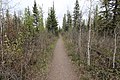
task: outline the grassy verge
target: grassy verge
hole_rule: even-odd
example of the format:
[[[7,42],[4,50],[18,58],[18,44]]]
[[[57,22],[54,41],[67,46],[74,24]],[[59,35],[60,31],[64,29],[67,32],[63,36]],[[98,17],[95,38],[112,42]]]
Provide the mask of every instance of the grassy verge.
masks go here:
[[[66,39],[64,37],[64,42],[66,49],[67,52],[69,57],[70,57],[71,61],[73,64],[74,65],[75,65],[77,76],[78,76],[80,80],[89,80],[90,79],[90,75],[88,75],[89,73],[85,70],[84,63],[82,63],[78,54],[76,53],[75,46],[74,44],[70,42]]]
[[[31,67],[31,69],[30,73],[33,73],[28,75],[33,79],[31,80],[46,80],[47,79],[49,64],[50,64],[52,59],[53,53],[57,39],[56,37],[53,42],[49,44],[45,50],[39,53],[41,54],[37,55],[37,59],[36,64]]]
[[[112,53],[108,50],[106,48],[102,48],[99,50],[95,48],[94,49],[99,51],[102,53],[98,55],[97,54],[97,53],[93,51],[91,51],[91,65],[89,66],[85,63],[87,63],[87,56],[84,56],[84,58],[82,57],[84,59],[81,59],[81,56],[77,53],[76,46],[76,45],[71,42],[70,39],[66,38],[66,36],[64,36],[64,42],[66,49],[67,52],[69,57],[71,58],[71,60],[76,67],[76,71],[78,75],[80,80],[120,80],[120,70],[119,66],[114,69],[112,67]],[[118,63],[119,63],[118,60],[117,58],[116,62],[117,62]],[[111,66],[108,66],[109,65]]]

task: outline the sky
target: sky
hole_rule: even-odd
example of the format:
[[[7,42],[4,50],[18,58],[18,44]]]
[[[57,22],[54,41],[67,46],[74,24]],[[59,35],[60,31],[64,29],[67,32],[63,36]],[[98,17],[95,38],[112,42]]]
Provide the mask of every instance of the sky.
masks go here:
[[[72,15],[75,4],[75,2],[76,0],[36,0],[37,4],[43,8],[44,18],[45,20],[47,18],[48,12],[48,8],[51,7],[52,7],[54,1],[54,3],[56,14],[57,19],[60,27],[61,25],[62,27],[62,21],[64,20],[62,20],[65,13],[67,13],[67,11],[68,9],[71,13]],[[16,7],[12,8],[11,12],[17,11],[15,12],[20,11],[25,11],[23,10],[29,6],[32,12],[33,3],[34,5],[34,0],[8,0],[9,4],[9,8],[11,5],[11,7],[15,6]],[[78,0],[79,1],[80,9],[81,10],[83,10],[83,15],[84,13],[83,18],[86,19],[87,17],[87,15],[89,7],[89,1],[87,0]]]

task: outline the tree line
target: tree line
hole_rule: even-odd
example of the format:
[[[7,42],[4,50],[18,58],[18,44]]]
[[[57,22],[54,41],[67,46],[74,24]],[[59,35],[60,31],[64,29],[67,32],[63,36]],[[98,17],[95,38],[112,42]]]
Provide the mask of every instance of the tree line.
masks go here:
[[[108,79],[119,80],[120,76],[119,75],[120,64],[119,60],[120,56],[119,54],[120,46],[119,41],[120,41],[119,37],[120,37],[120,0],[103,0],[99,1],[100,4],[95,7],[93,5],[94,0],[89,0],[89,6],[88,19],[86,22],[83,18],[84,13],[80,9],[79,1],[77,0],[76,0],[74,10],[72,15],[68,9],[67,14],[64,15],[63,20],[63,27],[62,34],[64,34],[65,41],[66,43],[69,55],[71,56],[73,61],[78,65],[79,71],[79,75],[81,75],[81,71],[85,72],[86,70],[87,72],[81,76],[86,79],[90,79],[89,74],[91,77],[91,79],[98,80]],[[81,65],[84,66],[83,70],[81,69]]]
[[[30,80],[36,78],[39,74],[40,78],[41,79],[45,79],[47,74],[46,71],[48,63],[53,52],[54,44],[57,38],[58,29],[57,26],[57,21],[54,6],[50,8],[47,20],[45,25],[44,21],[44,16],[43,12],[42,7],[38,7],[38,6],[35,0],[33,5],[32,12],[29,7],[25,8],[24,13],[23,15],[22,12],[23,11],[18,12],[14,12],[14,14],[9,14],[11,13],[9,8],[7,9],[3,6],[6,5],[3,0],[0,3],[1,4],[0,9],[0,80]]]

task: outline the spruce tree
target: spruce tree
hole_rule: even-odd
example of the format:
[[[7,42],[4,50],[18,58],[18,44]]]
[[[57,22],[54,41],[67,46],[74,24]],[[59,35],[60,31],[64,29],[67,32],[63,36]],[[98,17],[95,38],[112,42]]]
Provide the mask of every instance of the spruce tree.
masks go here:
[[[67,25],[66,20],[66,15],[65,13],[63,19],[63,23],[62,27],[65,32],[67,31],[67,27],[66,23]]]
[[[18,30],[18,18],[16,14],[16,12],[14,12],[13,23],[13,35],[14,35],[13,39],[15,40],[17,38]]]
[[[97,26],[98,22],[98,7],[97,5],[94,13],[94,15],[93,26],[93,30],[96,31],[98,30],[98,24]]]
[[[39,23],[38,25],[39,19],[39,14],[37,6],[36,1],[34,1],[33,12],[34,23],[33,24],[36,28],[37,32],[39,28],[38,27]]]
[[[99,32],[102,33],[103,33],[103,31],[107,33],[108,35],[112,35],[113,32],[114,34],[114,30],[116,27],[118,21],[119,23],[120,19],[119,17],[120,17],[119,13],[120,7],[120,1],[118,0],[102,0],[102,8],[101,6],[102,9],[101,14],[102,12],[101,16],[102,16],[100,19],[100,27]]]
[[[69,10],[68,12],[67,10],[67,23],[66,24],[68,25],[66,25],[68,28],[68,32],[72,27],[72,17]]]
[[[58,24],[56,17],[54,6],[54,5],[53,3],[53,7],[51,7],[49,11],[47,20],[46,27],[49,33],[50,32],[51,32],[56,35],[58,34],[58,26],[57,28]]]
[[[8,29],[10,25],[10,16],[8,8],[6,11],[6,31],[7,33],[9,29]],[[9,34],[8,32],[7,35]]]
[[[73,27],[79,31],[79,19],[80,11],[79,4],[78,0],[76,0],[76,1],[73,14]]]
[[[62,27],[65,32],[70,30],[72,27],[72,17],[69,11],[67,11],[67,15],[65,14],[64,14]]]
[[[42,31],[44,30],[44,26],[43,17],[43,11],[41,6],[39,9],[39,30]]]
[[[27,33],[32,34],[34,30],[33,23],[33,18],[30,11],[29,7],[27,8],[25,8],[24,17],[24,21],[25,29],[29,32]]]
[[[50,12],[48,12],[48,16],[46,22],[46,27],[49,33],[51,30],[51,21]]]

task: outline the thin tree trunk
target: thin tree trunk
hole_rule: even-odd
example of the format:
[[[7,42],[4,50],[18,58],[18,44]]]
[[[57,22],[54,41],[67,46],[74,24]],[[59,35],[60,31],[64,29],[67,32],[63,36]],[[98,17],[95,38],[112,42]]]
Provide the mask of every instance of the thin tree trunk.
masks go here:
[[[1,60],[2,58],[1,62],[2,72],[3,75],[4,71],[4,62],[5,64],[4,57],[4,46],[3,48],[4,42],[4,32],[3,27],[4,29],[4,14],[2,6],[2,2],[1,0],[0,13],[0,24],[1,32],[0,30],[1,36]],[[6,78],[6,75],[4,75],[4,78]]]
[[[115,39],[114,37],[114,41],[115,45],[114,43],[114,48],[113,61],[113,68],[115,68],[115,57],[116,59],[115,55],[116,57],[117,44],[117,37],[116,28],[114,30]],[[116,11],[118,7],[118,0],[114,0],[116,1],[115,4],[116,4],[114,8],[115,9],[113,17],[114,23],[113,23],[114,25],[117,21],[115,20],[117,20],[117,16]],[[118,27],[119,25],[117,23],[116,27]]]
[[[1,54],[2,56],[1,57],[3,63],[3,24],[1,18],[3,17],[0,17],[0,22],[1,34]]]
[[[91,24],[90,26],[89,32],[88,45],[88,65],[90,65],[90,48],[91,36]]]
[[[81,29],[80,27],[79,33],[79,37],[78,40],[79,38],[78,42],[79,40],[78,46],[79,44],[79,51],[81,55]]]
[[[115,68],[115,60],[116,56],[115,58],[117,47],[117,39],[116,28],[114,31],[115,36],[114,41],[114,48],[113,61],[113,68]]]
[[[21,59],[21,77],[20,75],[21,79],[22,80],[23,80],[23,63]]]
[[[1,0],[0,7],[0,26],[1,32],[0,30],[1,36],[1,54],[2,56],[1,55],[2,62],[3,64],[3,28],[2,15],[2,10],[3,12],[2,7],[2,2]]]
[[[88,37],[89,35],[88,40],[88,59],[87,63],[90,67],[90,48],[91,36],[91,13],[92,1],[90,0],[90,5],[89,18],[90,18],[89,21],[90,19],[89,24],[89,30]]]

